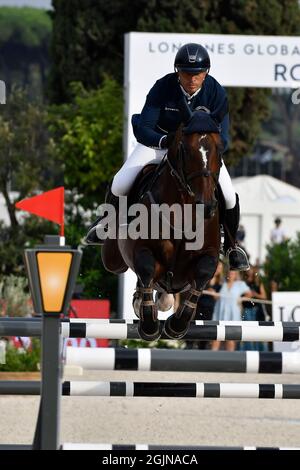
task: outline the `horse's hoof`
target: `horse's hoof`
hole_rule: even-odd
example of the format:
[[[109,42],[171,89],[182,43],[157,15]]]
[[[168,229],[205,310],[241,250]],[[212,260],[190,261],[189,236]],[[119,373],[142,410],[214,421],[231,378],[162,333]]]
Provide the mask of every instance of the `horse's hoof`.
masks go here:
[[[162,333],[162,329],[159,321],[154,322],[153,325],[147,325],[140,321],[138,325],[138,332],[141,338],[142,339],[146,341],[153,341],[159,339]]]
[[[174,325],[171,324],[173,315],[172,315],[165,321],[164,326],[164,332],[167,337],[171,339],[182,339],[186,334],[189,328],[190,322],[188,322],[188,325],[183,329],[174,329]]]
[[[166,292],[161,293],[157,292],[156,291],[155,298],[155,302],[156,306],[159,311],[165,312],[171,309],[174,305],[174,296],[173,294],[169,294]]]

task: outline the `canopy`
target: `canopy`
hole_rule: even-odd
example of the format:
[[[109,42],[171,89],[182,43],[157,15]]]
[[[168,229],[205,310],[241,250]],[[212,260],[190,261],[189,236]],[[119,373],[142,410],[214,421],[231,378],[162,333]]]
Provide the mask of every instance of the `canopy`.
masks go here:
[[[300,189],[268,175],[261,175],[252,177],[241,177],[233,179],[233,184],[236,191],[239,195],[241,210],[241,223],[244,227],[246,232],[245,242],[245,246],[250,256],[250,262],[254,264],[257,260],[261,262],[265,260],[266,250],[265,246],[270,243],[270,234],[275,225],[273,220],[277,217],[281,218],[282,222],[281,226],[284,230],[287,237],[293,239],[296,235],[296,231],[300,231]]]

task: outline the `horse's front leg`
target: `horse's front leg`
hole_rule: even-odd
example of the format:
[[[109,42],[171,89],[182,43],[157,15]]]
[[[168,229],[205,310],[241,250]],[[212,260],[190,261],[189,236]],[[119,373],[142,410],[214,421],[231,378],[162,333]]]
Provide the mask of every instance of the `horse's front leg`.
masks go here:
[[[135,252],[134,261],[134,269],[139,279],[138,286],[138,293],[141,300],[138,316],[139,318],[139,324],[138,329],[140,337],[145,340],[150,341],[156,340],[160,337],[161,333],[160,323],[157,317],[158,313],[157,308],[153,299],[153,280],[155,272],[155,267],[156,263],[153,254],[149,249],[143,248]]]
[[[164,331],[167,336],[173,339],[180,339],[184,337],[189,328],[191,321],[195,318],[197,303],[199,298],[202,294],[202,292],[206,285],[213,276],[216,270],[218,259],[212,256],[204,255],[198,259],[194,272],[195,289],[194,287],[189,290],[183,303],[178,308],[175,313],[168,318],[165,323]]]

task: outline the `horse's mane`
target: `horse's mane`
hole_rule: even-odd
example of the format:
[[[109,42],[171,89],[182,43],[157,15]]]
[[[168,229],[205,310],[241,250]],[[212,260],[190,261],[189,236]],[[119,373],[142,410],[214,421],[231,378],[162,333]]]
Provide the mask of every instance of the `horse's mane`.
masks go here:
[[[220,135],[220,129],[215,120],[208,113],[201,111],[195,111],[191,116],[188,122],[181,126],[181,132],[186,135],[190,135],[196,133],[203,134],[207,133],[211,138],[214,142],[216,146],[218,154],[221,155],[223,152],[224,147]],[[208,138],[209,145],[211,144],[211,140]]]
[[[213,118],[209,114],[202,111],[195,111],[192,115],[187,124],[184,126],[182,130],[184,134],[203,133],[215,133],[219,134],[220,132],[219,127]]]

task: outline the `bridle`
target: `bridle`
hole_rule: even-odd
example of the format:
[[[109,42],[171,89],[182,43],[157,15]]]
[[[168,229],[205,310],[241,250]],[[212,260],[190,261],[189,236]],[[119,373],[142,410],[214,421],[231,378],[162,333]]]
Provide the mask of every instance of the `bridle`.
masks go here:
[[[184,167],[184,163],[186,159],[187,152],[184,143],[180,140],[176,158],[176,162],[178,162],[177,168],[174,167],[167,155],[166,157],[166,161],[170,169],[170,173],[172,177],[174,177],[180,186],[180,190],[188,193],[190,197],[195,197],[195,194],[191,188],[190,183],[193,179],[200,177],[212,177],[214,182],[215,186],[217,186],[219,177],[220,169],[214,172],[210,170],[204,170],[193,172],[188,175],[185,172]],[[221,168],[222,161],[221,154],[222,153],[218,152],[219,162]]]

